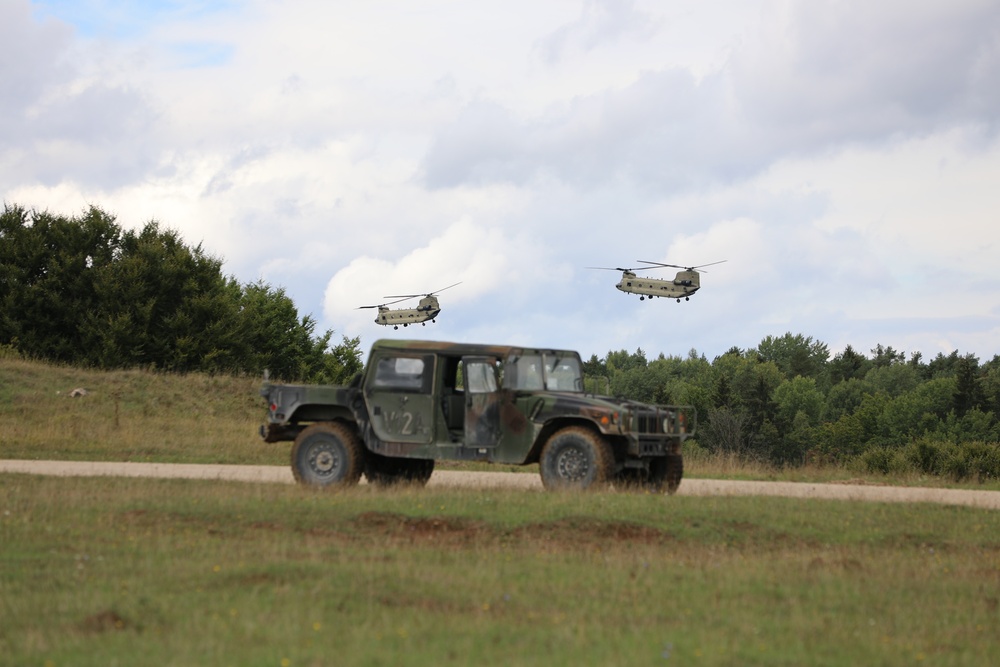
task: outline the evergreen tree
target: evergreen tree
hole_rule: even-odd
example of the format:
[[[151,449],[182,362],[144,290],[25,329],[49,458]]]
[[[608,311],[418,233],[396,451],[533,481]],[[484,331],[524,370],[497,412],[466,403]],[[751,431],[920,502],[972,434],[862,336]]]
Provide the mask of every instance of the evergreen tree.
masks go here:
[[[967,355],[958,359],[956,366],[956,384],[953,404],[956,415],[960,418],[966,415],[970,410],[977,409],[983,404],[983,393],[978,381],[978,359],[971,355]]]

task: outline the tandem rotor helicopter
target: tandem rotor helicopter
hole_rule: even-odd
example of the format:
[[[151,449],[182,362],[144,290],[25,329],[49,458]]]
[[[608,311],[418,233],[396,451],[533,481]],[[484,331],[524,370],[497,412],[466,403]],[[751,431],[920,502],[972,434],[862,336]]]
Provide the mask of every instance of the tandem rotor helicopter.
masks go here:
[[[378,305],[361,306],[357,309],[378,308],[378,314],[374,320],[377,324],[387,326],[392,324],[394,329],[398,329],[400,324],[405,327],[411,324],[420,323],[425,326],[427,321],[433,322],[441,310],[436,294],[462,283],[459,282],[444,288],[425,294],[384,296],[383,298],[397,300]],[[418,297],[422,297],[415,308],[404,308],[392,309],[387,306]]]
[[[636,260],[649,266],[631,268],[591,267],[586,267],[592,269],[622,271],[622,279],[616,284],[616,288],[624,292],[640,295],[640,300],[647,298],[660,297],[675,298],[679,303],[682,299],[689,300],[690,296],[700,289],[700,269],[725,262],[726,260],[690,267],[643,260]],[[664,268],[681,268],[673,280],[643,277],[637,276],[636,271]]]

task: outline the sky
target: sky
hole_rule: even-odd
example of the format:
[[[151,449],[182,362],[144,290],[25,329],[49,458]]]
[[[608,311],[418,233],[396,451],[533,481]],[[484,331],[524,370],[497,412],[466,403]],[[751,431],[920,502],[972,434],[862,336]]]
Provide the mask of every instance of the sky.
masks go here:
[[[848,345],[867,355],[878,344],[928,359],[957,350],[987,361],[1000,352],[1000,7],[996,0],[476,0],[0,0],[0,195],[5,203],[72,216],[98,205],[128,229],[155,220],[222,260],[226,275],[283,288],[320,331],[360,338],[363,351],[377,338],[414,338],[578,349],[585,357],[623,350],[655,356],[718,355],[792,332],[826,344],[834,355]],[[641,260],[707,268],[691,301],[645,300],[615,290],[620,274],[586,267],[638,267]],[[388,295],[429,293],[456,284],[438,295],[443,309],[435,323],[395,330],[374,324],[375,306]],[[643,275],[672,278],[670,268]]]

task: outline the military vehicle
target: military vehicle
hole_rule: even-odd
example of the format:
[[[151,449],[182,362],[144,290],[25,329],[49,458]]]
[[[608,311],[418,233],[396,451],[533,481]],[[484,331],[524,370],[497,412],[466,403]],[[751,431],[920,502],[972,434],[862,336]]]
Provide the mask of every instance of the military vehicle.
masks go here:
[[[615,287],[621,291],[640,295],[640,300],[647,298],[659,297],[676,298],[677,302],[688,299],[701,288],[699,270],[704,267],[722,263],[727,260],[691,267],[640,260],[635,260],[641,263],[652,265],[645,267],[626,268],[596,267],[586,267],[590,269],[622,271],[622,277]],[[636,271],[660,268],[669,267],[682,269],[675,276],[673,280],[643,277],[637,276]]]
[[[585,393],[580,355],[574,351],[512,346],[419,341],[378,340],[374,343],[364,370],[346,386],[274,384],[266,381],[260,392],[267,404],[266,421],[259,430],[265,442],[292,441],[291,466],[296,481],[319,487],[354,485],[364,475],[371,484],[388,485],[398,482],[427,483],[437,461],[477,461],[518,465],[539,464],[541,479],[546,489],[582,489],[612,485],[634,485],[656,491],[676,492],[683,473],[681,444],[695,433],[696,413],[691,406],[662,406]]]
[[[427,321],[433,322],[441,310],[436,294],[462,283],[456,283],[447,287],[425,294],[384,296],[383,298],[398,300],[379,305],[362,306],[357,309],[378,308],[378,314],[374,321],[378,324],[386,326],[393,325],[394,329],[398,329],[401,323],[405,328],[411,324],[421,323],[424,327]],[[388,306],[418,297],[422,297],[415,308],[406,308],[392,309]]]

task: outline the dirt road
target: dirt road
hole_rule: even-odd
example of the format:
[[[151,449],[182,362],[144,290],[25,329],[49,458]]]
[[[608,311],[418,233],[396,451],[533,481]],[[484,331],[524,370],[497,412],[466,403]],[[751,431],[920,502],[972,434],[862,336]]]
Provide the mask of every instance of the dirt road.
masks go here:
[[[1000,492],[992,491],[878,486],[870,485],[732,481],[728,480],[684,479],[677,495],[698,496],[737,496],[758,495],[882,502],[924,502],[1000,509]],[[0,472],[63,476],[109,476],[210,479],[251,482],[294,483],[290,468],[281,466],[261,466],[143,463],[0,460]],[[464,487],[542,489],[540,479],[534,474],[499,472],[466,472],[439,470],[434,473],[429,483],[430,487]]]

